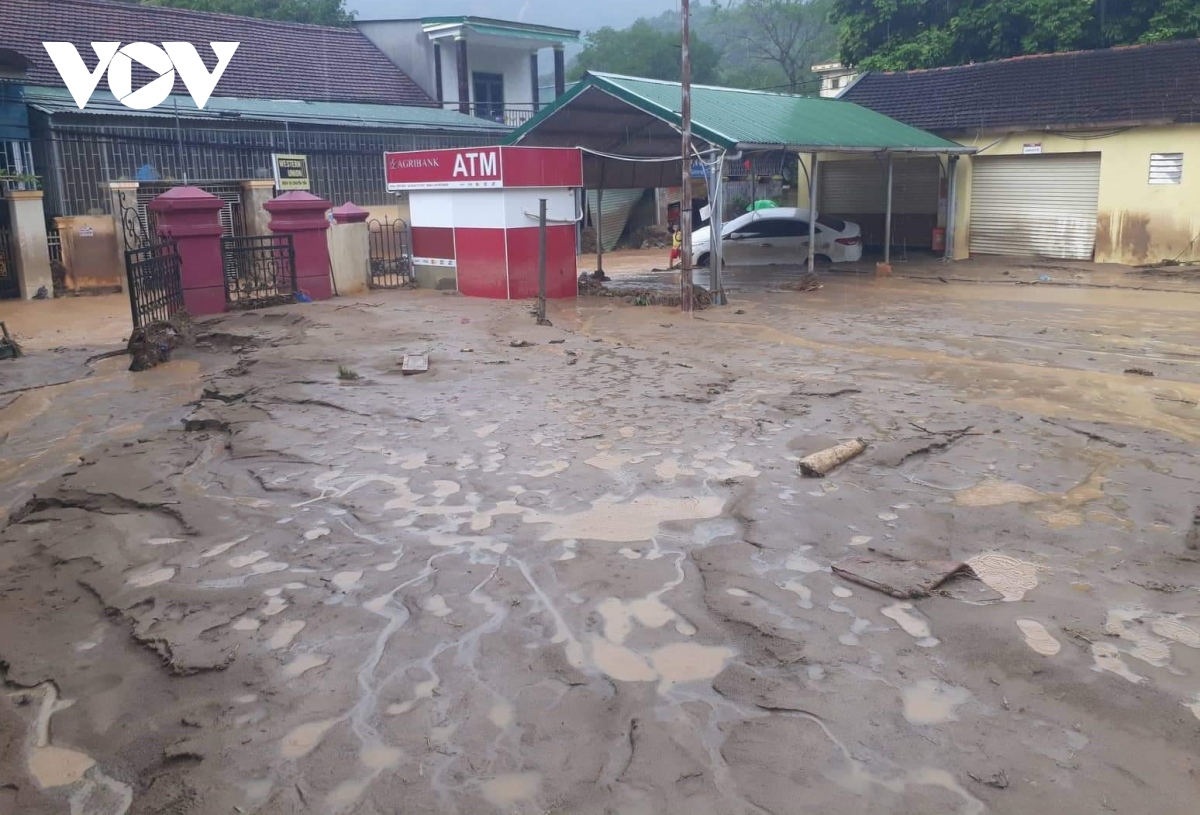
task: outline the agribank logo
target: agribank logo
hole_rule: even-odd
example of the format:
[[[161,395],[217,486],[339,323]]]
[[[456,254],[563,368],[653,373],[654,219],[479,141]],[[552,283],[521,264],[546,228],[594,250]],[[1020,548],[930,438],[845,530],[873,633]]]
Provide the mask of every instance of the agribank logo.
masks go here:
[[[108,74],[108,87],[116,98],[127,107],[138,110],[148,110],[164,102],[172,91],[177,71],[198,108],[204,107],[240,44],[236,42],[214,42],[208,43],[217,58],[216,68],[209,73],[192,44],[187,42],[163,42],[162,47],[148,42],[133,42],[122,47],[120,42],[92,42],[91,46],[97,58],[95,70],[89,71],[74,45],[68,42],[42,42],[79,109],[84,109],[107,68]],[[137,90],[132,89],[132,66],[135,61],[159,76]]]

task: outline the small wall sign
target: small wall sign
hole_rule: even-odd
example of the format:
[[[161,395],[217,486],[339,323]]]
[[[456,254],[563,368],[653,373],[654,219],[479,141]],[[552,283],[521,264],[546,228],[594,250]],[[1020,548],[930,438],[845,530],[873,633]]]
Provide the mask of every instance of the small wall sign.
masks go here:
[[[1042,154],[1042,143],[1038,142],[1039,143],[1023,143],[1023,154],[1028,155]]]
[[[310,182],[309,165],[307,155],[272,154],[272,162],[276,189],[280,192],[297,191],[308,191],[311,186]]]

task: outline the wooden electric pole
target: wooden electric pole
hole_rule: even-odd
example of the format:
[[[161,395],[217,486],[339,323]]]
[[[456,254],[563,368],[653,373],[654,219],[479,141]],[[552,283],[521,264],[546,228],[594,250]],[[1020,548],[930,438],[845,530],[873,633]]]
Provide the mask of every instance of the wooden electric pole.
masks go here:
[[[693,304],[692,267],[692,238],[691,133],[692,129],[691,112],[690,14],[690,0],[681,0],[682,33],[681,42],[681,91],[682,171],[682,198],[680,207],[681,253],[680,289],[682,312],[691,312]]]

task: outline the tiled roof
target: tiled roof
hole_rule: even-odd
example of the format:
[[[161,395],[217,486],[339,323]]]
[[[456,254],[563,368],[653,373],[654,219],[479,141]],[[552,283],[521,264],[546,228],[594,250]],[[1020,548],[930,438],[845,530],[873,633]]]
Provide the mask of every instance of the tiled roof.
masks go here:
[[[1028,56],[964,66],[903,72],[867,73],[839,97],[927,130],[948,131],[1153,123],[1200,123],[1200,40],[1193,39],[1090,51]]]
[[[431,103],[430,97],[356,29],[288,23],[107,0],[0,0],[0,48],[13,48],[35,64],[27,73],[31,85],[64,86],[63,82],[41,42],[64,41],[73,43],[90,69],[96,63],[91,41],[147,42],[186,41],[193,43],[209,70],[216,64],[208,42],[233,41],[241,43],[215,90],[215,96],[418,105]],[[148,71],[139,77],[140,66],[135,62],[134,88],[154,78]],[[177,75],[174,93],[188,92]]]

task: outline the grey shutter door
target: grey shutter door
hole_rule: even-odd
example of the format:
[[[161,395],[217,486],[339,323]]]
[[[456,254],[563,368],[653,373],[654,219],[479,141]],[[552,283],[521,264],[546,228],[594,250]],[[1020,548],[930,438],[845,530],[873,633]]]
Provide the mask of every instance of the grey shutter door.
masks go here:
[[[1100,154],[1056,155],[981,157],[973,159],[969,248],[972,253],[1035,256],[1059,259],[1092,260],[1095,242],[1100,171]]]

